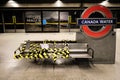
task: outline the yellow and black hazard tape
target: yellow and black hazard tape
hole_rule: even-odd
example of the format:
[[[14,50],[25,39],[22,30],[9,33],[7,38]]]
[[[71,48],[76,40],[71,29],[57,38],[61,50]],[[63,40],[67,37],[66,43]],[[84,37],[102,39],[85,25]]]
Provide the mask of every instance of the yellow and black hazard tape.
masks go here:
[[[41,45],[37,43],[30,43],[29,49],[28,47],[29,52],[26,53],[24,52],[26,48],[26,47],[25,43],[22,47],[23,48],[19,48],[20,53],[18,54],[15,53],[14,56],[15,59],[20,59],[24,58],[29,59],[43,59],[52,58],[54,62],[55,60],[56,62],[56,59],[60,57],[61,58],[69,58],[69,49],[67,47],[61,48],[56,48],[56,44],[54,41],[54,48],[43,49],[39,46]]]
[[[52,56],[53,59],[56,60],[54,59],[58,57],[56,56],[62,55],[62,58],[68,58],[69,56],[69,52],[67,51],[55,52],[51,54],[53,55],[47,55],[49,54],[46,52],[41,52],[43,53],[37,52],[36,51],[34,52],[22,54],[17,54],[19,55],[14,54],[14,58],[16,59],[20,59],[24,58],[29,59],[27,58],[31,59],[35,59],[34,58],[38,59],[38,58],[42,59],[46,58],[44,59],[50,58],[50,56]]]
[[[55,53],[53,53],[52,56],[53,61],[56,61],[57,58],[57,54]]]
[[[13,57],[15,58],[13,59],[18,59],[19,58],[19,54],[18,56],[15,52]]]

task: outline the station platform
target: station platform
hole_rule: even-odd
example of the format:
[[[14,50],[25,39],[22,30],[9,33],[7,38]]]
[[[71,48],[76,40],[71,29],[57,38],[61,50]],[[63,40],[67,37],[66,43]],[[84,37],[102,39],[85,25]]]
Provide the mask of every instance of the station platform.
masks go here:
[[[120,64],[120,49],[119,51],[120,43],[120,29],[116,29],[116,57],[115,64],[99,64],[87,65],[83,63],[70,65],[64,65],[54,66],[49,64],[45,65],[34,64],[34,62],[30,60],[22,59],[24,60],[19,60],[13,59],[13,55],[14,51],[20,44],[26,40],[47,40],[45,39],[54,40],[75,40],[76,34],[75,32],[70,32],[52,33],[0,33],[0,80],[119,80],[120,68],[119,70]]]

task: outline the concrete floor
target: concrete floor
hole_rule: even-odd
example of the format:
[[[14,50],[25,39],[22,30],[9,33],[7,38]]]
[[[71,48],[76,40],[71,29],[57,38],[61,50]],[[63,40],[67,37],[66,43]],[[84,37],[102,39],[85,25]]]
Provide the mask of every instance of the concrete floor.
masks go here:
[[[75,40],[75,33],[38,33],[1,33],[0,36],[0,80],[119,80],[120,76],[119,77],[120,73],[120,49],[119,51],[120,43],[120,30],[116,30],[117,34],[116,33],[117,38],[116,45],[116,63],[114,64],[96,64],[87,66],[85,65],[69,65],[55,66],[55,67],[52,65],[38,65],[29,60],[23,59],[25,60],[17,60],[13,59],[13,54],[14,52],[20,44],[21,43],[25,40],[43,40],[47,39],[54,40],[60,40],[64,39],[71,40]]]

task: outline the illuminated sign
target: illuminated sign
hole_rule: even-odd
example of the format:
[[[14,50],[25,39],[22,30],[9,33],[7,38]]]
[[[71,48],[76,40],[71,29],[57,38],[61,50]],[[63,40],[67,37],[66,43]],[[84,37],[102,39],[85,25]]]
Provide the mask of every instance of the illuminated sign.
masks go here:
[[[109,19],[99,18],[89,19],[91,18],[87,19],[82,19],[80,18],[76,21],[78,21],[77,24],[80,25],[90,25],[95,26],[99,25],[97,26],[101,25],[99,26],[108,24],[112,25],[116,24],[116,19]]]
[[[99,5],[94,5],[96,6],[93,6],[89,8],[88,8],[82,13],[81,17],[83,20],[86,19],[86,23],[85,21],[83,22],[84,21],[79,21],[78,19],[78,24],[84,24],[82,23],[86,24],[90,23],[88,24],[94,24],[94,26],[98,26],[96,25],[99,24],[103,23],[105,25],[104,28],[99,31],[93,31],[87,26],[89,25],[83,25],[81,26],[84,33],[88,36],[95,38],[100,38],[108,34],[112,29],[112,25],[111,24],[117,23],[115,21],[117,20],[114,20],[111,12],[109,9],[103,6]],[[89,18],[89,16],[93,13],[95,12],[98,12],[104,15],[106,18],[103,20],[99,19],[101,20],[98,20],[98,24],[97,21],[89,21],[87,19],[91,20]],[[95,22],[95,24],[93,23]]]

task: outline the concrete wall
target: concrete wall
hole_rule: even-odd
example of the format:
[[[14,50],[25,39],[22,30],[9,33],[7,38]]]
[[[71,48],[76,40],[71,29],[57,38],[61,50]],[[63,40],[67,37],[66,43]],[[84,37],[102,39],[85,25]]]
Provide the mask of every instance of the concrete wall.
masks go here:
[[[96,39],[89,37],[82,32],[77,32],[76,35],[76,40],[79,42],[88,42],[89,47],[91,47],[94,51],[94,58],[93,62],[96,63],[106,63],[104,64],[109,63],[113,63],[111,64],[115,63],[115,57],[116,43],[116,33],[113,31],[111,31],[108,35],[102,38]]]

